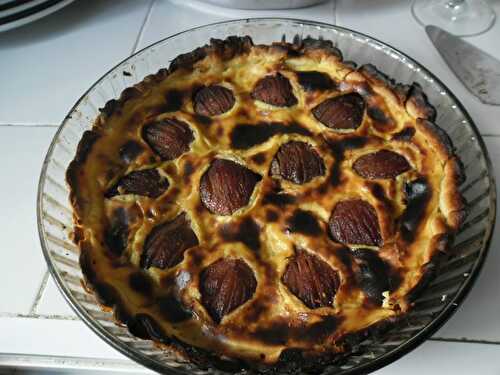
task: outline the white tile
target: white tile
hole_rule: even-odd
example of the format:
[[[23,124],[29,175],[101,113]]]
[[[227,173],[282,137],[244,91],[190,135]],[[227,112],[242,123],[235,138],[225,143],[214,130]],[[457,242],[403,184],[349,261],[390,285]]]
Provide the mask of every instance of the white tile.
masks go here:
[[[445,342],[427,341],[418,348],[392,364],[374,373],[377,375],[402,375],[445,374],[470,375],[468,374],[497,375],[500,373],[500,361],[498,361],[500,354],[500,345],[494,345],[454,343]]]
[[[0,124],[59,124],[79,97],[100,77],[108,70],[131,53],[146,15],[151,0],[86,0],[77,2],[37,22],[0,34]]]
[[[30,354],[76,357],[118,359],[127,358],[107,344],[92,331],[81,321],[40,319],[24,318],[0,318],[0,331],[3,333],[0,336],[0,353],[7,353]]]
[[[42,255],[37,229],[36,210],[36,197],[38,181],[43,159],[56,129],[52,127],[0,127],[0,149],[3,160],[0,181],[0,206],[2,210],[0,217],[2,261],[0,265],[0,271],[2,287],[0,289],[0,312],[23,313],[28,313],[46,269],[46,265]]]
[[[498,314],[500,310],[500,273],[497,268],[500,263],[500,222],[497,220],[490,249],[481,273],[477,281],[469,295],[456,313],[435,335],[435,337],[495,341],[500,343],[500,326],[498,323]],[[492,162],[495,172],[496,182],[500,181],[500,137],[484,137],[492,160]],[[497,197],[499,194],[499,189],[497,186]]]
[[[69,305],[66,301],[53,280],[52,276],[49,276],[46,287],[37,307],[35,313],[46,316],[51,316],[76,317],[76,315]]]
[[[336,17],[338,25],[365,33],[393,46],[415,59],[430,70],[447,85],[463,104],[483,134],[500,134],[500,127],[497,122],[500,117],[500,106],[490,106],[483,104],[467,91],[447,66],[427,36],[424,30],[413,18],[410,11],[410,1],[380,0],[376,1],[354,0],[338,0]],[[466,38],[472,43],[477,45],[496,57],[500,59],[500,50],[498,46],[498,37],[500,33],[500,22],[496,22],[495,26],[488,32],[478,37]],[[500,13],[500,2],[493,2],[498,15]]]
[[[129,362],[124,356],[106,344],[80,321],[61,321],[14,318],[10,319],[2,318],[0,322],[0,330],[5,333],[0,336],[0,353],[35,354],[45,356],[88,358],[102,358],[114,360],[125,360]],[[500,355],[500,345],[473,344],[427,341],[419,347],[399,360],[376,372],[377,375],[393,375],[447,374],[451,373],[460,374],[498,375],[500,371],[500,363],[497,359]],[[73,361],[69,360],[66,364],[70,365]],[[62,366],[65,360],[61,357]]]
[[[193,0],[156,0],[153,7],[149,20],[144,29],[144,32],[139,42],[138,49],[143,48],[157,41],[174,34],[197,26],[232,19],[236,19],[258,17],[279,17],[296,18],[312,20],[330,23],[334,23],[334,1],[329,1],[319,5],[306,8],[289,10],[260,11],[252,10],[238,10],[220,7]],[[207,42],[211,36],[207,35]]]

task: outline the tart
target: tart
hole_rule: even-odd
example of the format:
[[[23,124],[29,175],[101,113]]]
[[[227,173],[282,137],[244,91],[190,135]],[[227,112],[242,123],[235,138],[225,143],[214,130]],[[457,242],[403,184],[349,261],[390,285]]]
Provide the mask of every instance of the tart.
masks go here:
[[[86,285],[103,306],[113,308],[116,320],[138,337],[154,340],[205,368],[299,371],[333,361],[349,352],[352,340],[360,340],[371,330],[394,325],[411,310],[414,298],[432,277],[465,218],[465,203],[458,189],[464,179],[463,168],[446,133],[435,124],[436,112],[418,84],[398,84],[372,66],[346,62],[330,41],[310,39],[255,46],[249,37],[228,37],[177,57],[170,65],[124,91],[118,99],[107,102],[91,129],[85,132],[67,172],[71,203],[74,209],[74,240],[81,252],[80,261]]]

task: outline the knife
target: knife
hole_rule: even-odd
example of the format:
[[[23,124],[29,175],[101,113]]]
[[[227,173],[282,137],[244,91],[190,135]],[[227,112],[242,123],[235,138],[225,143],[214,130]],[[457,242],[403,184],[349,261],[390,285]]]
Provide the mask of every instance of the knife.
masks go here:
[[[469,43],[454,35],[447,32],[436,26],[428,25],[425,29],[429,37],[447,64],[467,89],[483,103],[491,105],[500,105],[500,61]]]

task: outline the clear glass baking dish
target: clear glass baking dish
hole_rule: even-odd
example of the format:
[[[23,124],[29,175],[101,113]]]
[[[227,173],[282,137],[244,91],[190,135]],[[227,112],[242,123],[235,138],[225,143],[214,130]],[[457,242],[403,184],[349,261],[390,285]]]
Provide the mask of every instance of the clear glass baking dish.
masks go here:
[[[230,35],[250,35],[255,43],[269,43],[281,40],[291,41],[296,36],[330,39],[341,49],[346,60],[352,60],[359,64],[372,63],[390,76],[403,83],[417,82],[421,84],[438,113],[437,123],[448,132],[465,166],[467,178],[461,189],[468,202],[469,214],[465,224],[456,238],[453,247],[453,255],[442,267],[437,278],[433,280],[416,302],[415,307],[407,317],[405,325],[389,331],[380,336],[370,336],[356,348],[343,362],[327,367],[323,373],[348,374],[364,374],[379,368],[403,356],[433,334],[456,310],[476,280],[487,253],[494,225],[496,205],[495,183],[486,147],[475,125],[456,97],[428,70],[409,57],[384,43],[352,30],[321,23],[299,20],[270,18],[238,20],[203,26],[174,35],[149,46],[123,61],[103,76],[81,97],[68,114],[54,137],[46,156],[40,176],[37,206],[38,226],[42,248],[51,274],[68,302],[84,322],[105,341],[132,359],[154,370],[165,373],[192,374],[208,373],[170,352],[158,348],[153,342],[139,339],[131,335],[126,328],[115,323],[111,312],[103,311],[93,296],[87,293],[81,284],[82,275],[78,261],[79,251],[70,238],[72,227],[72,210],[68,202],[69,191],[65,181],[65,170],[75,154],[78,143],[84,131],[91,128],[100,108],[109,100],[118,97],[122,90],[140,81],[146,76],[166,67],[173,58],[207,43],[209,38],[224,38]]]

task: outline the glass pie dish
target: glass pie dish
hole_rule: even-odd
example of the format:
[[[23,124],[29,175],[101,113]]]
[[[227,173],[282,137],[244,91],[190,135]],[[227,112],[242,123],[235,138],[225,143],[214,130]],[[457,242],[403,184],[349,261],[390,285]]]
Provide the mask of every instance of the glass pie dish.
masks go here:
[[[390,46],[357,32],[331,25],[307,21],[284,19],[248,19],[219,23],[188,30],[155,43],[123,61],[97,81],[80,99],[70,111],[53,139],[43,165],[38,192],[38,225],[42,247],[50,272],[68,302],[84,322],[109,344],[134,360],[154,370],[165,373],[207,373],[209,372],[150,341],[140,339],[132,335],[125,326],[117,324],[112,312],[103,310],[93,295],[88,293],[82,282],[83,276],[78,262],[79,250],[72,242],[73,214],[69,201],[69,189],[65,181],[65,172],[75,153],[83,132],[91,128],[100,108],[110,99],[117,98],[124,89],[138,83],[146,76],[166,67],[175,57],[207,43],[209,38],[225,39],[229,35],[250,36],[256,44],[269,44],[276,41],[310,37],[332,40],[343,53],[345,60],[355,61],[359,64],[371,63],[400,83],[418,82],[438,112],[436,123],[447,131],[456,148],[456,152],[464,163],[466,179],[460,189],[468,205],[468,216],[450,249],[452,256],[441,265],[439,275],[422,291],[413,308],[405,317],[404,322],[389,330],[366,336],[365,340],[355,345],[348,356],[325,367],[323,373],[363,374],[379,368],[401,357],[433,334],[454,312],[474,283],[485,259],[493,228],[496,207],[495,184],[487,151],[477,129],[463,107],[449,90],[430,72],[413,60]]]

